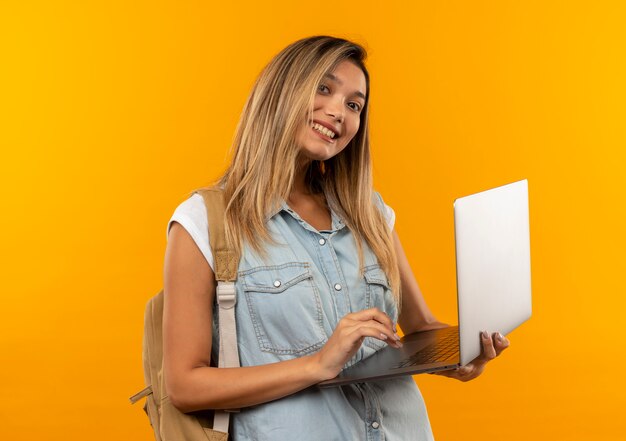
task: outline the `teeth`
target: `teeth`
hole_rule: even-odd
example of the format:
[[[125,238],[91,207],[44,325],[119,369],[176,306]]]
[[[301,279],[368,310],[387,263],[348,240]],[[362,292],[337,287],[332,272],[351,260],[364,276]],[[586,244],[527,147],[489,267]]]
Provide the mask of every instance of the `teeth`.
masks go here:
[[[312,127],[327,136],[331,138],[333,138],[337,135],[334,132],[321,125],[317,123],[313,123]]]

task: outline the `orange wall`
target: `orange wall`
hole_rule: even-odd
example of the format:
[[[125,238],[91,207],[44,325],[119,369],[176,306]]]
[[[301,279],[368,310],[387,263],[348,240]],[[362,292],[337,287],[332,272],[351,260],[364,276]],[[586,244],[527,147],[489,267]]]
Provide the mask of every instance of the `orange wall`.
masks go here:
[[[455,322],[455,296],[452,209],[453,198],[523,178],[529,178],[532,240],[533,318],[510,335],[511,347],[475,381],[464,383],[437,376],[418,376],[437,440],[564,440],[620,440],[626,430],[620,410],[625,409],[624,362],[624,215],[626,116],[625,8],[623,2],[539,1],[372,2],[310,4],[287,1],[267,3],[113,2],[18,2],[0,7],[0,191],[2,195],[2,293],[0,297],[0,440],[151,440],[149,424],[139,405],[129,406],[128,397],[142,386],[141,339],[144,303],[161,288],[166,221],[188,192],[221,172],[237,119],[255,76],[276,52],[299,37],[323,33],[356,39],[370,50],[369,67],[372,77],[372,134],[377,188],[398,214],[397,227],[428,302],[440,319]]]

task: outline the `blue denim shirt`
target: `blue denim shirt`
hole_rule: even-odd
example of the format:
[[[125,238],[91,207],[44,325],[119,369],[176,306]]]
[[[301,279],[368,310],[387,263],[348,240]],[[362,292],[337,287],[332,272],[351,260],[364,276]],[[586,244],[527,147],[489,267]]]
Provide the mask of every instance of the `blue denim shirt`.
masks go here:
[[[332,208],[332,229],[320,231],[311,226],[284,202],[268,221],[268,229],[279,244],[266,246],[267,257],[263,258],[246,245],[241,257],[236,285],[237,296],[236,319],[241,366],[259,365],[287,360],[316,352],[324,345],[343,316],[349,313],[376,306],[397,322],[397,312],[386,276],[370,248],[364,244],[364,276],[360,276],[357,251],[354,236]],[[231,436],[233,441],[320,441],[385,440],[389,441],[432,440],[433,436],[423,398],[411,375],[398,378],[322,389],[314,386],[277,400],[250,407],[242,408],[240,412],[231,414]],[[345,367],[370,356],[387,343],[367,336],[362,346]],[[215,307],[213,341],[212,346],[216,357],[219,340],[217,307]]]

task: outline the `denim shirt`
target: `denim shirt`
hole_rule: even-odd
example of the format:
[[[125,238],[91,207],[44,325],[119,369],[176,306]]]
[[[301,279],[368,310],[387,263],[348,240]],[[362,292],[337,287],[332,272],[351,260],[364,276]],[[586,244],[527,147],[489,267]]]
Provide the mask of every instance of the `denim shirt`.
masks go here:
[[[268,221],[268,229],[278,243],[265,245],[268,254],[264,259],[245,244],[238,269],[236,314],[237,338],[241,366],[251,366],[284,361],[316,352],[325,344],[342,317],[350,313],[376,306],[389,315],[395,323],[398,315],[387,278],[370,248],[364,243],[364,275],[360,276],[357,250],[354,237],[341,219],[331,207],[332,229],[317,231],[284,202]],[[277,400],[241,409],[240,413],[231,413],[231,436],[233,441],[310,441],[385,440],[389,441],[432,440],[433,436],[423,398],[411,375],[397,378],[321,389],[314,386]],[[346,367],[372,355],[387,344],[383,341],[367,336],[358,352],[346,363]],[[216,357],[219,343],[218,313],[214,307],[212,354]]]

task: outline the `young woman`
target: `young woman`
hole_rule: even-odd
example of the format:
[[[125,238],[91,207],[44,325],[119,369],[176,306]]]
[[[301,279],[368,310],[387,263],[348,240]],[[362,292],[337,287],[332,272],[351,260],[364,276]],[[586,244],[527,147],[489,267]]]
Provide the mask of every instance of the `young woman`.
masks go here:
[[[227,239],[240,251],[236,311],[240,368],[211,368],[211,353],[217,349],[215,283],[203,196],[195,194],[179,205],[169,223],[164,270],[164,376],[171,402],[183,412],[205,409],[242,408],[231,416],[231,440],[431,440],[433,436],[422,396],[411,376],[324,389],[310,387],[388,345],[399,347],[396,323],[406,333],[448,326],[438,321],[425,303],[394,229],[394,212],[372,188],[368,122],[370,88],[364,48],[355,43],[326,35],[299,40],[282,50],[261,72],[245,105],[234,139],[232,162],[220,181],[227,203],[225,222]],[[483,338],[483,354],[464,368],[439,374],[465,381],[474,378],[510,343],[499,334]]]

